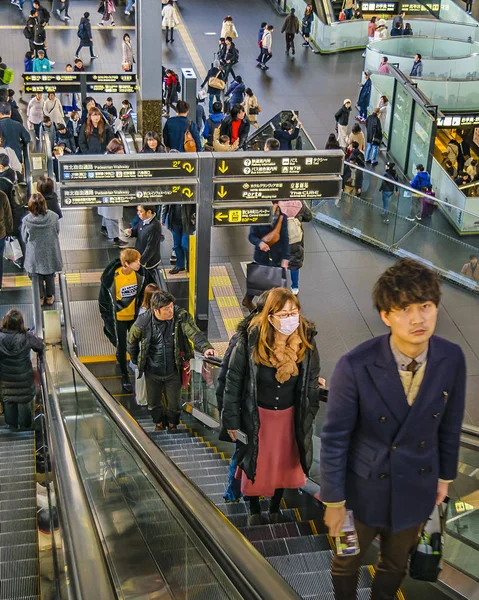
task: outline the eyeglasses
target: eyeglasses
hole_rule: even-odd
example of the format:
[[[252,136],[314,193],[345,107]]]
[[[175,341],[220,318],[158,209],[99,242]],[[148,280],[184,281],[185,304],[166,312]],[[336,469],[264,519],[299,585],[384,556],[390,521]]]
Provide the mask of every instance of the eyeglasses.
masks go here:
[[[298,309],[297,311],[297,309],[290,312],[286,312],[282,311],[278,313],[273,313],[273,316],[275,316],[278,318],[286,318],[290,317],[297,316],[300,314]]]

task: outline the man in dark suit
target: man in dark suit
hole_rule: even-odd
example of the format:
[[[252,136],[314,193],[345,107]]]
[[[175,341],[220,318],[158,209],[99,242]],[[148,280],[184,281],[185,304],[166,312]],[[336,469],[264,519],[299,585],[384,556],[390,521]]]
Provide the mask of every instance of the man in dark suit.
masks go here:
[[[24,126],[11,118],[11,104],[8,102],[0,102],[0,135],[3,141],[3,146],[10,148],[14,151],[21,163],[23,162],[22,147],[27,145],[30,141],[30,135]]]
[[[439,275],[411,259],[401,259],[378,279],[373,294],[374,302],[383,322],[391,329],[390,334],[369,340],[343,356],[338,363],[331,381],[326,418],[321,437],[321,498],[326,506],[325,521],[331,536],[338,536],[343,526],[347,508],[353,511],[361,551],[355,556],[335,556],[332,569],[336,600],[352,600],[356,598],[358,571],[362,557],[378,534],[381,551],[372,590],[371,600],[393,600],[406,572],[408,557],[417,540],[422,524],[426,522],[435,504],[440,504],[447,496],[449,484],[456,476],[465,393],[465,359],[459,346],[434,335],[441,292]]]

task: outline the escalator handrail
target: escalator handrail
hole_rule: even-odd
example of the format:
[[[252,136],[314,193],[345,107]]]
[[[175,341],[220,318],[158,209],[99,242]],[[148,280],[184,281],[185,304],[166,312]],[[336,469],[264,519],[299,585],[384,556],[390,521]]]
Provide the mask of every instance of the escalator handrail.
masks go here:
[[[26,182],[27,186],[28,198],[33,192],[33,183],[31,169],[31,163],[30,148],[28,144],[24,144],[22,148],[23,161],[24,167],[25,182]]]
[[[122,143],[124,149],[124,153],[127,154],[131,154],[131,148],[127,140],[124,132],[120,129],[117,133]]]
[[[42,145],[42,149],[45,153],[47,169],[47,175],[55,181],[55,176],[53,164],[53,150],[49,136],[44,132],[43,132],[41,141]]]
[[[129,412],[106,391],[101,384],[80,361],[74,351],[73,344],[71,316],[65,275],[61,273],[59,278],[69,359],[72,365],[102,404],[114,422],[118,426],[182,515],[210,552],[244,598],[253,600],[284,598],[296,599],[300,598],[286,582],[263,558],[223,515],[153,441],[131,416]]]
[[[49,385],[51,378],[44,356],[39,356],[40,372],[40,383],[44,400],[45,416],[44,420],[57,500],[57,507],[64,549],[64,559],[70,584],[67,591],[68,600],[89,600],[94,597],[103,600],[117,600],[106,564],[104,555],[93,518],[62,417],[59,401],[53,385]],[[34,310],[35,333],[43,339],[43,323],[39,292],[39,288],[35,280],[38,276],[34,275],[32,290]]]

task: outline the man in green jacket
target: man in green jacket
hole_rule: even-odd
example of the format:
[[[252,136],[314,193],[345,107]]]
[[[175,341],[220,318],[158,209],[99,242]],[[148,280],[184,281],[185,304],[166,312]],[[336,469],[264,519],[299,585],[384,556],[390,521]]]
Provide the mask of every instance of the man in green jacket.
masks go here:
[[[205,356],[217,356],[216,352],[187,311],[174,304],[175,298],[172,294],[160,290],[151,297],[151,309],[140,316],[132,326],[129,333],[128,350],[132,361],[138,368],[138,376],[145,374],[148,404],[156,430],[176,430],[179,422],[181,406],[182,372],[194,355],[193,347]],[[166,412],[162,400],[163,391],[166,399]]]

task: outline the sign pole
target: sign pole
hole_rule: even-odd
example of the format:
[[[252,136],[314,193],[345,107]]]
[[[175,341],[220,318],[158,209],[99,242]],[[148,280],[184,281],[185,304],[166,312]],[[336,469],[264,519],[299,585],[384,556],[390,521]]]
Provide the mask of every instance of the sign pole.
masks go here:
[[[200,178],[199,197],[197,201],[196,226],[196,298],[195,316],[196,321],[201,330],[206,331],[208,326],[209,304],[209,290],[211,255],[211,236],[213,212],[212,206],[213,194],[213,176],[215,160],[212,153],[198,153]]]
[[[84,73],[80,73],[80,91],[82,104],[84,103],[87,96],[88,96],[87,89],[87,81],[86,72],[82,72]],[[81,115],[81,110],[80,112],[80,117]]]

